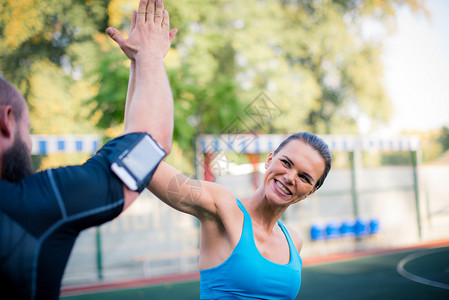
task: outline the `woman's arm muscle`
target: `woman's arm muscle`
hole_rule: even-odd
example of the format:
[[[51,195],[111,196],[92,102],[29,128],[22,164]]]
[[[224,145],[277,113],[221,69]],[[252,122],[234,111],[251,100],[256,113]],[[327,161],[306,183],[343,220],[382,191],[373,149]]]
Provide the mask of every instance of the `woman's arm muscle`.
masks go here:
[[[147,188],[158,198],[170,206],[178,210],[192,215],[201,220],[213,218],[219,218],[217,204],[219,205],[218,199],[224,196],[228,196],[232,197],[231,193],[224,187],[211,182],[197,180],[189,177],[183,174],[167,163],[161,162]]]

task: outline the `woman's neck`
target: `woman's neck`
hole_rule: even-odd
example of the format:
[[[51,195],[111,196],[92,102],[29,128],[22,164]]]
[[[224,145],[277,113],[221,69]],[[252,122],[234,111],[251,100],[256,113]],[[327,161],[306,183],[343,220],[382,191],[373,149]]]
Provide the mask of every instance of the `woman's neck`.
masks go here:
[[[271,231],[287,208],[287,206],[276,206],[270,203],[266,196],[262,187],[259,187],[253,194],[248,197],[242,199],[242,202],[250,215],[253,221],[264,228],[268,231]]]

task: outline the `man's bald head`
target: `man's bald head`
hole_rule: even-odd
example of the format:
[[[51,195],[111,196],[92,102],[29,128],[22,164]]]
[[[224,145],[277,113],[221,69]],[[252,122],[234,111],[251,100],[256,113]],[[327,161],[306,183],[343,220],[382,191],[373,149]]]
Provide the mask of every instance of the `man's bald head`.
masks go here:
[[[15,87],[14,87],[7,81],[4,78],[0,77],[0,106],[11,106],[16,122],[19,121],[26,104],[26,103],[22,95],[18,91]]]

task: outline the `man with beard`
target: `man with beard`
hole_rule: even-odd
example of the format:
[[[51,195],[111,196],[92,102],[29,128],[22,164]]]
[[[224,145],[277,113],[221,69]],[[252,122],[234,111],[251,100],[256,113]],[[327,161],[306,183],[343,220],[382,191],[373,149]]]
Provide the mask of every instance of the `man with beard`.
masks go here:
[[[5,80],[0,78],[0,292],[10,299],[57,299],[64,270],[73,245],[78,235],[82,230],[111,220],[117,216],[136,199],[138,195],[148,184],[158,164],[170,150],[173,128],[173,100],[163,61],[177,30],[169,31],[169,17],[160,0],[140,0],[138,11],[133,13],[130,35],[126,40],[115,28],[108,28],[107,32],[131,61],[132,92],[128,93],[125,114],[125,130],[124,134],[107,143],[90,159],[84,165],[45,170],[34,174],[30,162],[31,146],[29,111],[25,100],[16,89]],[[136,166],[142,160],[142,166],[147,160],[149,167]]]
[[[30,157],[31,147],[31,138],[29,133],[30,123],[28,108],[26,102],[17,90],[7,83],[4,79],[0,78],[0,131],[2,137],[9,136],[14,139],[0,139],[1,150],[6,149],[3,153],[3,158],[0,162],[0,178],[10,181],[16,182],[33,173]],[[14,130],[9,125],[12,121],[17,125]],[[14,132],[10,132],[11,128]]]

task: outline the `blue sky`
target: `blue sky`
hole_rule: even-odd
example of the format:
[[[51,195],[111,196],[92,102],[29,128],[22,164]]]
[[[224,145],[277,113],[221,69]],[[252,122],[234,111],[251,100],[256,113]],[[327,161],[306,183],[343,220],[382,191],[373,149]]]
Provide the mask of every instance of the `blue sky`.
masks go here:
[[[384,79],[388,94],[395,108],[394,117],[387,131],[396,133],[404,129],[411,130],[426,130],[449,125],[449,0],[431,0],[426,2],[432,16],[430,21],[422,14],[414,14],[408,9],[401,9],[398,15],[396,31],[385,40],[385,51],[383,58],[385,72]]]

